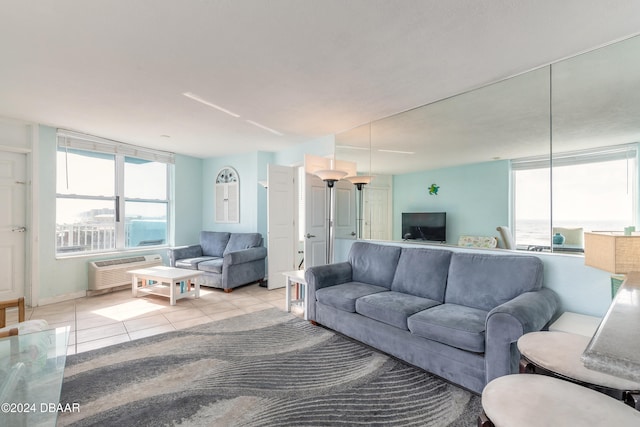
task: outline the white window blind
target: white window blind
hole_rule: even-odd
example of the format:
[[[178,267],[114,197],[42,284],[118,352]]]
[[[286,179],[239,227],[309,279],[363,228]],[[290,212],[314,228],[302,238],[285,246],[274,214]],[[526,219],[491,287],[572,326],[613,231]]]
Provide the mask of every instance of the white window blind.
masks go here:
[[[560,153],[554,153],[552,161],[548,155],[531,157],[511,160],[511,166],[512,170],[520,170],[548,168],[551,164],[555,167],[609,161],[615,160],[634,159],[637,154],[637,143],[621,145]]]
[[[171,164],[175,164],[175,157],[174,153],[156,150],[115,141],[110,140],[94,136],[66,130],[58,129],[57,134],[57,138],[58,147],[64,149],[75,149],[110,154],[117,154],[157,162]]]

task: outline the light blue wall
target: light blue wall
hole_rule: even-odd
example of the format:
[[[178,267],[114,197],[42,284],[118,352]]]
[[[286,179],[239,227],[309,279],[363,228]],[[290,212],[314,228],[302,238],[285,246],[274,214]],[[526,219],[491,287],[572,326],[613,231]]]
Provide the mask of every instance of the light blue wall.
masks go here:
[[[203,163],[203,178],[202,187],[203,213],[202,226],[204,230],[215,231],[244,232],[258,232],[258,178],[259,174],[258,153],[254,152],[248,154],[211,158],[205,159]],[[230,166],[237,171],[239,178],[240,200],[240,223],[215,223],[215,184],[216,176],[222,168]]]
[[[56,129],[46,126],[39,126],[39,138],[37,150],[37,162],[34,166],[38,171],[38,182],[36,195],[38,210],[38,257],[39,267],[37,273],[39,304],[81,295],[88,287],[88,262],[93,260],[115,258],[122,255],[115,253],[96,256],[83,256],[61,259],[56,259],[55,252],[56,170]],[[174,171],[175,189],[176,187],[175,202],[176,226],[174,232],[176,244],[195,243],[202,221],[202,202],[200,196],[202,192],[202,160],[185,156],[177,156]],[[158,253],[166,257],[166,249],[135,252],[141,255]]]
[[[192,244],[198,241],[198,237],[202,227],[202,204],[203,160],[201,159],[180,155],[176,155],[174,172],[175,192],[174,202],[175,210],[175,246]]]
[[[255,152],[247,154],[210,158],[204,160],[202,173],[203,181],[202,192],[203,208],[202,221],[203,229],[215,231],[248,232],[260,232],[267,241],[267,197],[266,190],[257,182],[261,180],[267,181],[267,167],[268,163],[290,166],[303,164],[305,154],[311,154],[319,156],[328,156],[334,152],[334,137],[330,136],[318,138],[278,152]],[[236,224],[220,224],[215,222],[214,208],[215,204],[215,178],[218,172],[225,166],[231,166],[237,171],[240,179],[240,222]]]
[[[508,225],[509,199],[509,161],[495,161],[490,162],[398,175],[394,175],[393,184],[393,240],[401,240],[401,213],[406,212],[447,212],[447,243],[456,244],[460,235],[497,236],[496,227],[500,225]],[[428,188],[434,183],[440,187],[437,195],[429,195]]]

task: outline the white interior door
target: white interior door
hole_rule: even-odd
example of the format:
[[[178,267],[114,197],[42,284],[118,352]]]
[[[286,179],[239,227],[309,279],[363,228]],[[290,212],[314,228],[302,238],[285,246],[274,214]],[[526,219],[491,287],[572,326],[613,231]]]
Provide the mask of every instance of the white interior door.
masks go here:
[[[365,188],[365,204],[365,213],[364,234],[365,238],[376,240],[392,240],[391,223],[391,204],[389,190],[385,188]]]
[[[296,269],[294,255],[296,251],[295,226],[295,218],[296,210],[294,206],[295,194],[294,168],[271,164],[267,165],[268,171],[267,201],[268,207],[267,243],[268,247],[268,290],[286,286],[286,279],[281,273]]]
[[[304,247],[304,263],[305,269],[317,265],[322,265],[326,264],[327,235],[326,198],[326,184],[318,177],[309,173],[305,173],[305,224]]]
[[[26,155],[24,154],[0,151],[0,284],[0,300],[17,298],[24,296],[25,282],[26,215]]]
[[[356,239],[356,205],[355,196],[356,188],[350,181],[339,181],[334,184],[335,209],[334,224],[335,234],[335,238],[344,239]]]

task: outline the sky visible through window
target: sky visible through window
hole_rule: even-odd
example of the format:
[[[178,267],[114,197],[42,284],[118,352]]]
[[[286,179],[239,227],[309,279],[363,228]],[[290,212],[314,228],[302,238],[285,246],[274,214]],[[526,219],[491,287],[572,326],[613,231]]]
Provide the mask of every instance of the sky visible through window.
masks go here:
[[[87,156],[69,152],[59,151],[57,157],[57,191],[59,194],[87,196],[115,197],[115,161],[113,155],[96,154]],[[167,169],[165,164],[154,162],[134,162],[126,161],[125,166],[125,197],[163,200],[167,200],[166,174]],[[59,210],[56,214],[58,223],[72,223],[82,221],[87,209],[87,200],[66,199],[64,203],[58,203]],[[166,215],[166,209],[153,204],[131,203],[127,212],[127,217],[139,216],[156,217]],[[103,201],[92,201],[91,207],[113,207],[113,202]]]

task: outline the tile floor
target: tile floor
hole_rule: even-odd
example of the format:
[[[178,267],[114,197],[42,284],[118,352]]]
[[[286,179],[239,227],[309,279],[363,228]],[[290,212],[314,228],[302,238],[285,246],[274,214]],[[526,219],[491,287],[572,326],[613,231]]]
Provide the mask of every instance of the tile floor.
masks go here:
[[[275,307],[285,311],[285,288],[269,290],[254,284],[234,289],[232,293],[224,293],[221,289],[201,288],[200,298],[186,298],[177,301],[175,306],[170,306],[168,298],[150,295],[133,298],[130,289],[26,309],[26,319],[45,319],[51,327],[70,326],[68,355],[73,354],[174,330],[186,328],[200,324]],[[17,311],[7,310],[7,325],[17,322]]]

